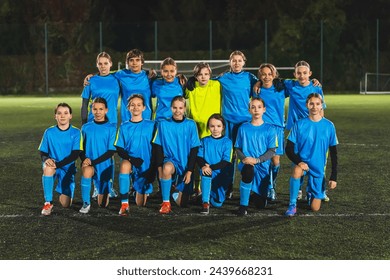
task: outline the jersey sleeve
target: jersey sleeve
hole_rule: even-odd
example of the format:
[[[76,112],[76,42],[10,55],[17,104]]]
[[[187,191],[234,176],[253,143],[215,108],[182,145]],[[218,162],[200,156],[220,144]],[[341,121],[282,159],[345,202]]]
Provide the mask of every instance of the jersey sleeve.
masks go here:
[[[77,150],[82,151],[84,150],[83,145],[83,139],[82,135],[81,130],[77,129],[79,128],[75,128],[74,127],[75,131],[73,138],[73,141],[72,150]]]
[[[47,136],[47,131],[46,129],[42,137],[40,145],[39,144],[38,150],[44,153],[49,153],[48,141]]]

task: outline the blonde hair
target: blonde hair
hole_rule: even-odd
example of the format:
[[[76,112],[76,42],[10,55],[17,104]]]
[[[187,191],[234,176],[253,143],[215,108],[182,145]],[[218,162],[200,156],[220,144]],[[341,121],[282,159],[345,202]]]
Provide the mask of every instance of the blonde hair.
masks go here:
[[[273,64],[268,63],[264,63],[260,65],[258,71],[258,76],[260,79],[261,71],[261,70],[265,68],[269,68],[274,77],[274,78],[278,78],[279,76],[279,74],[276,68]]]
[[[105,52],[102,52],[98,54],[96,59],[96,63],[98,63],[99,59],[99,58],[103,57],[108,59],[110,62],[111,64],[112,62],[111,56],[107,53]]]
[[[296,63],[294,68],[297,69],[299,67],[307,67],[310,71],[310,67],[309,63],[306,63],[308,62],[301,60],[303,61],[300,61]]]
[[[170,57],[165,58],[163,61],[162,61],[160,66],[161,68],[161,70],[164,66],[169,65],[173,65],[177,70],[177,65],[174,59]]]

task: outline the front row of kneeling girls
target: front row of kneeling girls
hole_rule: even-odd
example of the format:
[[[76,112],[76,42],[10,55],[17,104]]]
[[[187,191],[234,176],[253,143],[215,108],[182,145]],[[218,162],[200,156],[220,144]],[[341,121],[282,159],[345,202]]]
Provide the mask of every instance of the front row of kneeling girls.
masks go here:
[[[224,136],[225,122],[221,114],[213,114],[209,119],[207,124],[211,134],[199,140],[195,122],[185,117],[186,103],[184,97],[178,96],[172,100],[171,107],[173,115],[171,119],[156,122],[143,119],[142,115],[145,105],[142,95],[135,94],[128,99],[128,108],[132,116],[129,121],[122,123],[117,133],[115,125],[109,123],[106,116],[107,104],[103,98],[95,99],[92,106],[94,121],[83,125],[81,131],[70,125],[72,114],[71,107],[65,103],[60,103],[55,110],[56,125],[45,130],[39,149],[43,164],[43,175],[42,179],[45,203],[41,213],[49,216],[52,211],[53,190],[55,179],[57,179],[56,191],[60,194],[59,200],[63,207],[69,207],[72,202],[75,187],[74,178],[76,171],[75,161],[80,156],[82,163],[81,192],[83,203],[80,213],[88,213],[90,209],[90,196],[92,180],[98,190],[98,206],[107,207],[109,200],[109,190],[112,183],[113,165],[112,157],[116,150],[121,158],[119,177],[119,189],[121,202],[120,215],[127,215],[129,211],[128,195],[131,181],[136,193],[135,201],[138,206],[145,206],[148,196],[153,190],[152,183],[157,172],[162,196],[161,214],[171,213],[171,187],[176,186],[172,196],[174,201],[180,206],[186,206],[193,189],[192,175],[196,162],[200,168],[202,197],[202,214],[209,214],[210,205],[221,208],[229,185],[228,174],[233,152],[233,142]],[[336,188],[337,172],[337,138],[334,124],[320,115],[322,108],[322,97],[317,94],[310,94],[306,101],[309,112],[309,117],[302,119],[295,124],[287,139],[286,154],[293,163],[293,170],[290,180],[290,203],[285,215],[292,216],[296,214],[296,206],[301,176],[308,175],[307,197],[312,211],[319,211],[325,191],[325,171],[328,149],[331,157],[332,169],[329,185],[331,189]],[[264,122],[262,116],[266,109],[264,102],[261,98],[252,98],[248,108],[253,120],[240,126],[234,147],[239,161],[238,168],[241,173],[239,215],[246,215],[251,196],[257,208],[264,208],[267,203],[267,191],[270,179],[270,161],[279,145],[274,126]]]

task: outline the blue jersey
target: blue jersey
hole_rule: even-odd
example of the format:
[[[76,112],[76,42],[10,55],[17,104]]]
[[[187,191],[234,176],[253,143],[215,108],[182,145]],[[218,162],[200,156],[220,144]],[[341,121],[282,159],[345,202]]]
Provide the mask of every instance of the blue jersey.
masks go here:
[[[222,114],[225,119],[229,122],[236,124],[251,120],[251,116],[248,110],[249,106],[250,99],[252,94],[252,89],[254,85],[258,80],[252,73],[244,71],[240,72],[241,73],[228,72],[217,78],[220,82],[222,86]]]
[[[119,129],[117,134],[117,138],[115,142],[115,146],[118,147],[123,148],[130,156],[140,158],[144,161],[138,171],[142,172],[148,169],[150,166],[151,161],[152,145],[153,136],[155,128],[155,124],[154,121],[145,119],[139,122],[133,122],[129,121],[122,123]]]
[[[306,106],[306,100],[308,96],[312,93],[318,93],[322,96],[323,102],[323,107],[325,110],[326,106],[323,94],[322,87],[317,86],[313,86],[312,82],[307,86],[303,86],[296,80],[284,80],[284,82],[289,99],[289,105],[287,121],[286,129],[290,130],[296,121],[303,118],[308,117],[309,112]]]
[[[156,134],[152,143],[162,146],[164,157],[164,161],[171,161],[177,168],[176,173],[179,175],[183,175],[187,167],[189,154],[192,148],[199,147],[200,143],[198,136],[197,128],[195,122],[191,119],[185,118],[183,121],[179,122],[172,120],[174,119],[162,120],[158,123]]]
[[[133,94],[140,94],[144,97],[145,105],[145,109],[142,114],[144,119],[152,119],[152,111],[151,88],[151,82],[148,77],[147,73],[143,70],[139,73],[133,73],[132,71],[125,69],[113,73],[120,82],[122,90],[121,105],[121,122],[127,121],[131,119],[131,114],[127,108],[128,98]]]
[[[48,128],[45,131],[38,149],[40,151],[48,154],[50,158],[57,162],[61,161],[70,155],[74,151],[83,151],[83,142],[81,132],[77,127],[71,126],[66,130],[60,130],[57,125]],[[70,167],[75,168],[75,162],[73,162],[63,167],[66,171]]]
[[[258,97],[263,99],[266,106],[266,110],[263,116],[263,121],[272,124],[276,126],[284,128],[285,124],[285,99],[287,96],[285,90],[277,91],[273,85],[269,88],[261,88]]]
[[[90,99],[90,102],[88,118],[88,122],[93,121],[94,117],[92,113],[92,102],[94,98],[100,97],[104,98],[107,102],[107,106],[108,110],[107,117],[111,123],[118,123],[118,111],[117,109],[118,105],[118,101],[120,94],[120,89],[118,80],[112,75],[110,74],[106,76],[102,76],[96,75],[91,77],[89,81],[90,84],[84,87],[82,94],[82,98],[86,99]]]
[[[155,120],[168,119],[172,117],[171,104],[172,99],[177,96],[183,96],[183,90],[178,77],[176,77],[173,82],[167,82],[163,79],[158,79],[153,82],[152,87],[152,97],[157,97],[156,107],[156,111]]]
[[[205,137],[201,139],[201,144],[198,151],[198,157],[202,158],[210,165],[218,163],[223,160],[231,163],[232,157],[232,151],[233,149],[232,142],[229,138],[225,136],[220,138],[215,138],[210,135]]]
[[[115,139],[116,135],[116,125],[109,122],[99,123],[93,121],[83,125],[81,129],[83,137],[84,145],[85,157],[94,160],[98,158],[108,151],[116,151],[114,144]],[[113,163],[112,159],[107,159],[107,160],[98,164],[99,165],[110,165]]]
[[[295,144],[295,153],[299,155],[303,162],[307,163],[309,167],[309,172],[312,176],[317,177],[324,176],[329,146],[336,146],[338,143],[335,126],[332,122],[325,118],[323,118],[319,121],[315,122],[308,118],[304,118],[296,122],[288,135],[288,139]]]

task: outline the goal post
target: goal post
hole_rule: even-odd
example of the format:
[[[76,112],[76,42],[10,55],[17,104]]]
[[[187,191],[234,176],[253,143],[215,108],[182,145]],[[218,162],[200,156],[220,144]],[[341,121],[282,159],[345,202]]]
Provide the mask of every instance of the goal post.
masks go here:
[[[390,94],[390,73],[372,73],[366,72],[360,84],[360,93],[363,94]]]

